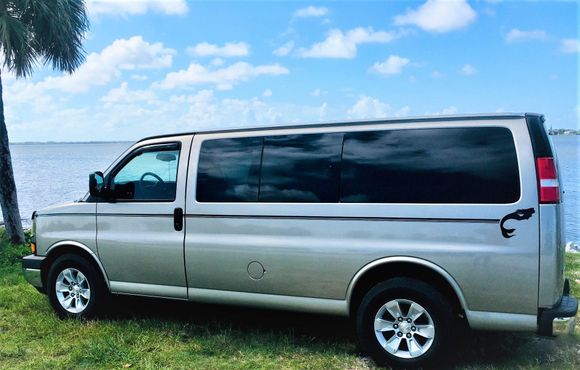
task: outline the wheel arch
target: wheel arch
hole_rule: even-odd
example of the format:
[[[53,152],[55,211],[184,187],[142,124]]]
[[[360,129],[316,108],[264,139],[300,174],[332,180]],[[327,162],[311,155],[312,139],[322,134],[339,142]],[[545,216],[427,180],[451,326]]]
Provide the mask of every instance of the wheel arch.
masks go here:
[[[81,243],[74,241],[60,241],[55,243],[49,247],[46,253],[46,258],[43,262],[43,267],[41,271],[43,285],[46,285],[48,277],[48,273],[53,262],[59,257],[65,254],[75,254],[83,257],[90,263],[94,265],[101,274],[103,279],[107,286],[107,288],[110,292],[110,285],[107,273],[97,255],[87,246]]]
[[[364,266],[355,274],[348,287],[346,296],[350,315],[354,315],[359,305],[367,291],[378,283],[387,279],[397,277],[408,277],[418,279],[432,285],[439,290],[448,298],[458,314],[468,311],[468,307],[461,289],[459,285],[451,275],[443,268],[429,261],[415,257],[403,256],[393,256],[379,259],[371,262]]]

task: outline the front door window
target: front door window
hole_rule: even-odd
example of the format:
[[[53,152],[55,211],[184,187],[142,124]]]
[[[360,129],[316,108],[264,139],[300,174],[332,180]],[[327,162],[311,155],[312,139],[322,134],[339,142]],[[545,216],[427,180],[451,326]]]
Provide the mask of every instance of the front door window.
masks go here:
[[[114,176],[111,182],[111,189],[117,199],[123,199],[141,201],[175,201],[177,173],[180,151],[177,149],[156,149],[149,150],[145,149],[137,152]]]

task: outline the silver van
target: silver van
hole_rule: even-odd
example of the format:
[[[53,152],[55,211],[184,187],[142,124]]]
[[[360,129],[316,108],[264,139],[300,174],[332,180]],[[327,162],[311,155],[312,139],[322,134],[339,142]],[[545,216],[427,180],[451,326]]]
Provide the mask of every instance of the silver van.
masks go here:
[[[572,325],[578,305],[564,277],[564,230],[562,197],[555,153],[544,128],[544,117],[536,114],[501,114],[429,117],[200,132],[146,138],[134,144],[104,172],[90,175],[89,192],[81,201],[46,208],[33,214],[34,254],[23,258],[24,274],[30,283],[46,294],[60,317],[92,317],[105,308],[109,294],[125,294],[350,316],[355,323],[360,347],[378,363],[401,367],[430,366],[445,358],[461,322],[474,329],[531,331],[552,336],[554,323]]]

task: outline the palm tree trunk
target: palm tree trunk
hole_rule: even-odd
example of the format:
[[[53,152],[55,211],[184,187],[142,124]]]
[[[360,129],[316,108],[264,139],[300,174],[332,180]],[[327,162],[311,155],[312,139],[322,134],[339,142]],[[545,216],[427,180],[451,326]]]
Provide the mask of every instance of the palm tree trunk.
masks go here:
[[[5,122],[3,97],[2,96],[2,80],[0,71],[0,203],[6,231],[11,241],[16,244],[20,244],[24,243],[24,236],[17,198],[16,188],[13,173],[7,129]]]

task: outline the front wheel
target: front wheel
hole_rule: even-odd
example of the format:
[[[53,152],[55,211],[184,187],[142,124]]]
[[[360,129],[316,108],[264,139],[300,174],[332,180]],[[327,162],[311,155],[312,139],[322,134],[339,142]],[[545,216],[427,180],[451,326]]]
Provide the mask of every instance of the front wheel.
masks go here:
[[[91,318],[97,315],[102,309],[105,303],[108,293],[106,287],[100,274],[93,265],[80,256],[71,254],[67,254],[62,256],[55,260],[49,271],[48,278],[48,294],[49,300],[53,308],[59,317],[64,318],[70,317],[87,318]]]
[[[446,357],[450,343],[455,332],[454,320],[452,307],[444,296],[431,286],[419,280],[408,278],[393,278],[375,286],[364,297],[357,312],[356,322],[358,339],[363,351],[370,355],[377,364],[382,365],[387,364],[396,368],[437,368]]]

